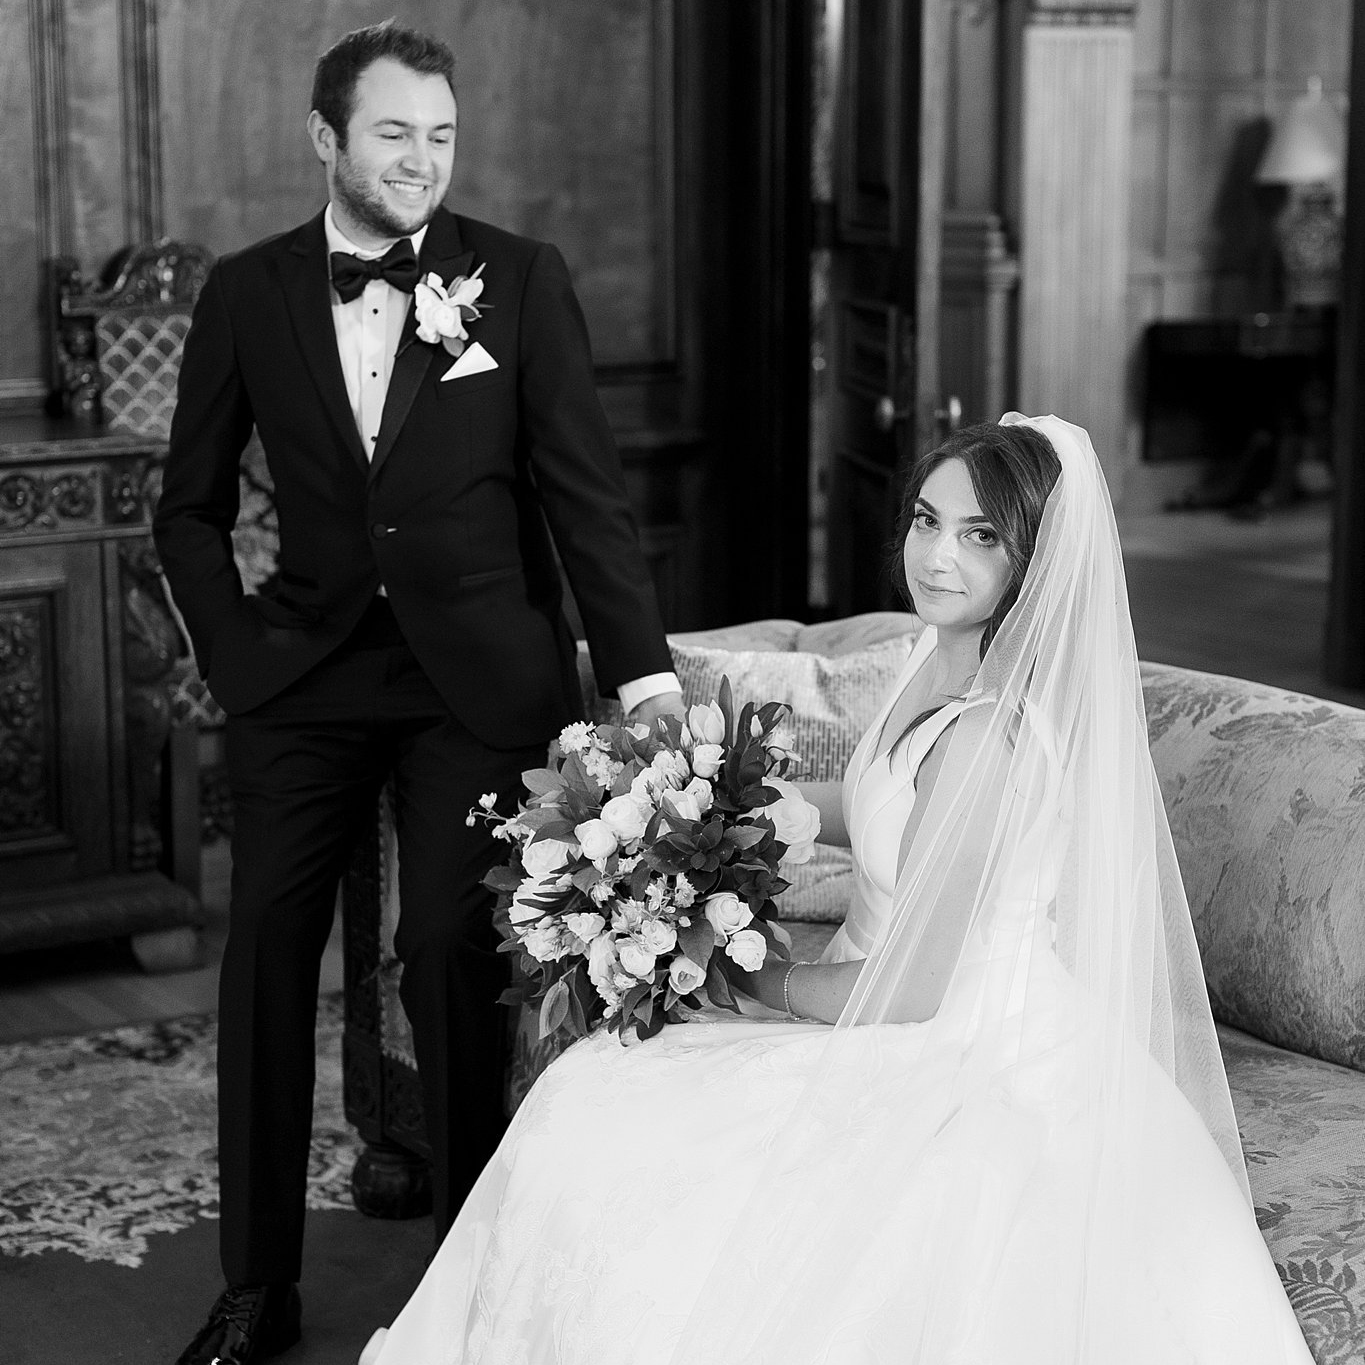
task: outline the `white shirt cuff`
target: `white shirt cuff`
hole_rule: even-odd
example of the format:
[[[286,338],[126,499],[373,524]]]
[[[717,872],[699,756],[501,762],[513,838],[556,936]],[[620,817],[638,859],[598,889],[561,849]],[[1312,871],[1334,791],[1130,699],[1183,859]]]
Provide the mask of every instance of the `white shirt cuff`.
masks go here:
[[[654,697],[670,692],[681,692],[681,686],[675,674],[670,671],[649,675],[620,684],[618,688],[618,698],[624,710],[628,713],[641,703]]]

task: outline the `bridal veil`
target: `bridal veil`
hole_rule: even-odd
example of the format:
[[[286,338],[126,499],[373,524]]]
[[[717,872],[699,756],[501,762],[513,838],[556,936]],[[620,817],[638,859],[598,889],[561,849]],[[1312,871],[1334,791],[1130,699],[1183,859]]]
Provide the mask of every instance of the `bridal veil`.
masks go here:
[[[1181,1216],[1182,1201],[1208,1193],[1248,1255],[1275,1279],[1252,1216],[1246,1174],[1185,895],[1149,749],[1116,523],[1099,463],[1085,430],[1054,417],[1007,415],[1003,424],[1027,423],[1049,439],[1062,464],[1016,604],[991,643],[949,744],[932,799],[901,868],[890,914],[811,1082],[774,1112],[766,1171],[721,1250],[674,1361],[980,1361],[1013,1330],[1022,1337],[1009,1359],[1102,1362],[1139,1359],[1161,1325],[1151,1321],[1167,1250],[1177,1274],[1200,1252]],[[902,1344],[892,1355],[870,1342],[866,1356],[837,1353],[872,1322]],[[1224,1322],[1211,1302],[1210,1342],[1258,1331],[1256,1322]],[[905,1268],[887,1290],[887,1258]]]

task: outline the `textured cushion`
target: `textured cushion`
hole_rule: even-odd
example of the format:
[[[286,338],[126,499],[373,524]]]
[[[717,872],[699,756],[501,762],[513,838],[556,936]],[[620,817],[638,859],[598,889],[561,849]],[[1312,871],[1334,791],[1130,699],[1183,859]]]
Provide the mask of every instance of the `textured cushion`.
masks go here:
[[[687,705],[708,701],[717,695],[723,678],[728,676],[737,702],[777,700],[793,707],[791,727],[801,761],[798,776],[813,781],[841,780],[853,751],[892,686],[923,626],[917,617],[900,612],[875,612],[808,626],[795,621],[776,619],[669,637],[670,646]],[[852,859],[848,850],[818,844],[814,858],[795,870],[791,888],[782,899],[782,917],[792,920],[842,922],[851,892]],[[620,724],[622,714],[619,704],[598,694],[585,646],[579,649],[580,676],[590,717],[600,722]]]
[[[1297,1055],[1223,1026],[1219,1032],[1259,1224],[1318,1365],[1357,1365],[1365,1345],[1365,1074]]]
[[[1365,711],[1236,679],[1146,664],[1142,670],[1150,743],[1194,921],[1214,1013],[1220,1020],[1296,1051],[1365,1070]]]

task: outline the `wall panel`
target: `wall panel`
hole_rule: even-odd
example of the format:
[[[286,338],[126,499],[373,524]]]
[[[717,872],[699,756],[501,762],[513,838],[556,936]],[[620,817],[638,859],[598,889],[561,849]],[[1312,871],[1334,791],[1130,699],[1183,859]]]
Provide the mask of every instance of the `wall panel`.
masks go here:
[[[41,290],[39,263],[43,253],[39,221],[39,182],[36,170],[37,114],[31,67],[36,36],[31,27],[29,0],[0,0],[0,31],[6,38],[0,45],[0,166],[5,178],[5,192],[0,197],[0,251],[7,266],[0,274],[0,314],[6,321],[0,329],[0,404],[31,397],[39,386],[42,371]]]
[[[121,51],[118,40],[120,0],[65,0],[67,137],[73,197],[71,250],[87,269],[99,268],[126,240],[126,211],[124,178]]]
[[[384,9],[449,41],[456,52],[460,126],[450,206],[506,227],[555,241],[569,260],[587,314],[599,365],[636,367],[672,364],[675,354],[672,260],[672,119],[671,4],[662,0],[409,0]],[[318,53],[345,30],[374,17],[372,6],[327,0],[223,0],[210,7],[193,0],[163,0],[159,21],[167,230],[224,252],[291,226],[325,203],[322,176],[304,132],[312,67]]]

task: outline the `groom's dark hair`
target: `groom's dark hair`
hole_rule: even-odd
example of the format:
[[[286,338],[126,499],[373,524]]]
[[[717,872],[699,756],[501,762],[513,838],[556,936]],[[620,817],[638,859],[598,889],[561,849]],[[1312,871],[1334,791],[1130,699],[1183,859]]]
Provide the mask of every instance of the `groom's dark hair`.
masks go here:
[[[356,83],[365,70],[378,59],[393,59],[418,74],[442,76],[454,95],[454,57],[450,48],[440,40],[415,30],[399,26],[393,19],[348,32],[320,57],[316,65],[310,105],[334,131],[340,150],[346,149],[348,122],[354,107]]]

